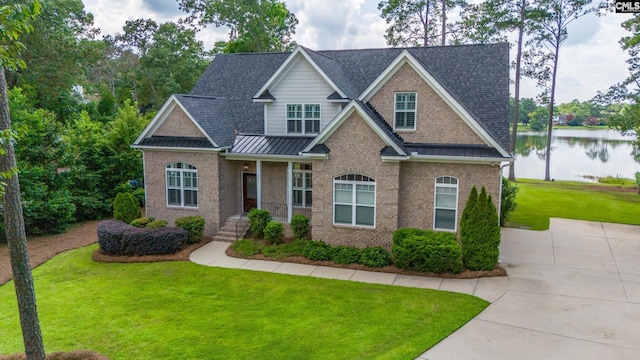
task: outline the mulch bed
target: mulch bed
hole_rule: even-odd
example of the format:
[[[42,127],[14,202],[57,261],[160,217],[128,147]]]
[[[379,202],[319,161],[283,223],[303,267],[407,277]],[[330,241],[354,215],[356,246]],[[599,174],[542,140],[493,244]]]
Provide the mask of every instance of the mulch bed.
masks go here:
[[[368,267],[361,264],[337,264],[332,261],[316,261],[300,256],[295,256],[280,258],[267,257],[262,254],[258,254],[251,256],[242,256],[229,247],[226,251],[227,255],[232,257],[250,259],[295,263],[310,265],[321,266],[358,270],[399,274],[452,279],[469,279],[485,277],[490,277],[507,276],[506,270],[500,266],[496,266],[493,270],[487,271],[473,271],[465,269],[460,274],[444,273],[435,273],[412,271],[398,268],[392,265],[384,267],[376,268]]]

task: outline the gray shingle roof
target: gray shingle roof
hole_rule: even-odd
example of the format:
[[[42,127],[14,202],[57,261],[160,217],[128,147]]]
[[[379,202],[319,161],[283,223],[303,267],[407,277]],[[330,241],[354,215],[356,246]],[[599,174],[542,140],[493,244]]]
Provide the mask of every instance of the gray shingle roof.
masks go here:
[[[184,107],[206,133],[219,147],[232,146],[234,138],[234,127],[230,117],[227,99],[215,97],[177,94],[175,97]]]
[[[313,137],[300,137],[276,136],[254,135],[248,135],[242,134],[237,137],[233,146],[229,153],[234,154],[270,155],[285,155],[289,156],[294,155],[298,155],[313,139]]]
[[[508,43],[493,44],[411,48],[407,49],[478,122],[505,150],[509,147],[508,109],[509,73]],[[227,118],[234,130],[244,133],[264,133],[263,104],[253,102],[252,98],[291,53],[218,54],[190,93],[196,95],[223,97],[227,99],[228,113]],[[354,98],[358,96],[372,83],[403,50],[398,48],[381,49],[314,51],[305,49],[311,58],[346,95]]]

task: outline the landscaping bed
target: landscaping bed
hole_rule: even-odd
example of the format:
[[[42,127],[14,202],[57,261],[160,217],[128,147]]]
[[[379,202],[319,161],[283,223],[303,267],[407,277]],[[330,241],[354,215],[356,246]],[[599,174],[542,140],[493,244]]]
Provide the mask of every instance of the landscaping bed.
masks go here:
[[[226,251],[227,255],[232,257],[250,259],[285,262],[319,266],[325,266],[339,268],[368,271],[376,272],[380,272],[431,277],[461,279],[466,279],[488,277],[507,276],[506,270],[500,266],[496,266],[493,270],[485,271],[472,271],[464,268],[460,274],[446,273],[437,273],[413,271],[398,268],[392,265],[381,267],[370,267],[360,264],[338,264],[332,261],[326,260],[319,261],[311,260],[302,256],[289,256],[281,258],[265,256],[264,254],[259,254],[248,256],[241,255],[229,247]],[[293,242],[293,238],[285,238],[282,244],[289,244]],[[253,240],[263,245],[269,244],[264,240]]]

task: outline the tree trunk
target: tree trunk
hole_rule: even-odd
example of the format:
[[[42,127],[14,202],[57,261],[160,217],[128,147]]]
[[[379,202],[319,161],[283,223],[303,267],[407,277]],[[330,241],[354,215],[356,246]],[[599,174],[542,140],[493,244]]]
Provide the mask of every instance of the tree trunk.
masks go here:
[[[28,360],[45,360],[45,354],[43,341],[38,318],[34,286],[27,247],[18,176],[14,175],[8,179],[3,179],[6,183],[5,193],[2,199],[7,240],[19,312],[26,355]],[[10,119],[5,72],[4,68],[0,67],[0,131],[10,129]],[[6,155],[0,156],[0,172],[7,172],[16,167],[14,144],[8,141],[5,147]]]
[[[442,0],[442,27],[441,42],[441,46],[445,46],[446,28],[446,1],[448,0]]]
[[[428,36],[429,18],[430,6],[430,2],[426,0],[425,16],[424,29],[423,46],[428,46]]]
[[[547,135],[546,153],[545,170],[545,181],[550,181],[550,168],[551,146],[551,141],[553,121],[553,109],[555,93],[557,71],[558,61],[560,42],[560,36],[556,36],[555,52],[553,68],[552,73],[552,82],[550,95],[549,108],[548,130]]]
[[[516,58],[515,84],[514,103],[514,110],[513,125],[510,142],[510,153],[515,157],[515,148],[517,137],[517,130],[519,115],[519,106],[520,74],[522,51],[522,46],[525,18],[526,0],[521,0],[520,19],[518,33],[518,46]],[[509,165],[509,173],[508,177],[510,181],[516,181],[515,172],[515,161]]]

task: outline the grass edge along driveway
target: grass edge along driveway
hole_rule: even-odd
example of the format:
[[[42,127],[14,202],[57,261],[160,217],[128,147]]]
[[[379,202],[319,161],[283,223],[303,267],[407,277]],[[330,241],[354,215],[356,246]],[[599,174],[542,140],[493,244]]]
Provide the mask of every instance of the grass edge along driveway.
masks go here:
[[[46,352],[90,349],[102,353],[113,360],[122,359],[414,359],[474,317],[489,304],[484,300],[468,295],[425,289],[399,287],[241,270],[206,267],[187,262],[171,262],[144,264],[109,264],[92,262],[90,255],[97,245],[62,253],[33,271],[38,305]],[[0,325],[0,354],[23,352],[13,281],[0,287]]]
[[[517,207],[509,219],[508,226],[526,228],[534,230],[548,230],[550,217],[580,220],[640,225],[640,194],[634,191],[621,192],[615,189],[619,186],[614,185],[582,182],[574,182],[564,181],[546,182],[541,180],[523,179],[518,179],[517,185],[519,189],[516,199]]]

